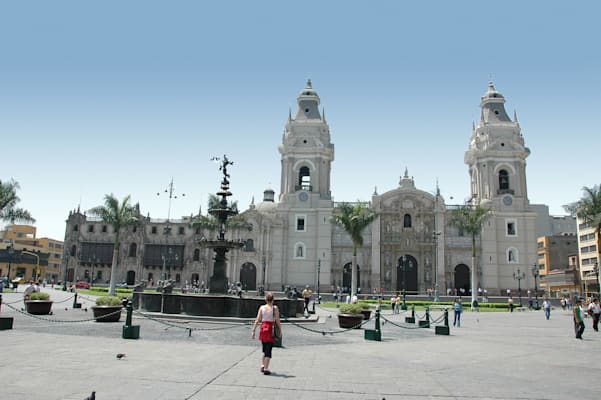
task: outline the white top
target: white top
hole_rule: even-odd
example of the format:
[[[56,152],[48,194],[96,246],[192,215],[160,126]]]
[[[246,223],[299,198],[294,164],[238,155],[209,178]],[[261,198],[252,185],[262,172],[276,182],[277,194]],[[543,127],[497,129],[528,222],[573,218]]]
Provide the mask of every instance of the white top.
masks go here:
[[[264,305],[260,307],[261,311],[261,315],[262,321],[269,321],[273,322],[274,320],[273,307],[268,305]]]

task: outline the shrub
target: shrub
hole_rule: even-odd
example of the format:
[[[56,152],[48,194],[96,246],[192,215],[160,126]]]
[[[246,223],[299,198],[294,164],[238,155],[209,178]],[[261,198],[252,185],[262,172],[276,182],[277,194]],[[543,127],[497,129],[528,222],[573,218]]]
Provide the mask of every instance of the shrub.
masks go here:
[[[363,310],[371,310],[371,308],[370,303],[369,303],[365,301],[361,301],[357,303],[361,306],[362,311]]]
[[[353,314],[355,315],[362,314],[361,312],[363,308],[360,304],[341,304],[339,309],[339,313],[342,314]]]
[[[96,299],[96,305],[101,306],[118,306],[122,305],[122,301],[120,297],[114,296],[101,296]]]
[[[49,293],[43,292],[35,292],[30,295],[30,300],[42,300],[46,301],[49,300],[50,296]]]

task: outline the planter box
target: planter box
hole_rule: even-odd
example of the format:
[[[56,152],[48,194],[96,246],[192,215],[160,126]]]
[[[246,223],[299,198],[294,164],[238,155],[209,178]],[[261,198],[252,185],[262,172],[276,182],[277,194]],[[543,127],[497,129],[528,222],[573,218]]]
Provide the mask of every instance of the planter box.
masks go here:
[[[97,322],[119,322],[121,315],[121,311],[123,307],[120,305],[118,306],[93,306],[92,309],[95,318]]]
[[[363,315],[363,319],[365,320],[369,320],[371,315],[372,310],[362,310],[361,312]]]
[[[405,322],[408,323],[415,324],[415,317],[405,317]]]
[[[13,317],[0,317],[0,330],[8,330],[13,329]]]
[[[351,314],[338,314],[339,327],[345,329],[354,328],[358,329],[364,318],[363,314],[357,314],[359,315]]]
[[[47,300],[28,300],[24,302],[25,304],[25,309],[29,314],[40,315],[46,315],[50,314],[53,301]]]

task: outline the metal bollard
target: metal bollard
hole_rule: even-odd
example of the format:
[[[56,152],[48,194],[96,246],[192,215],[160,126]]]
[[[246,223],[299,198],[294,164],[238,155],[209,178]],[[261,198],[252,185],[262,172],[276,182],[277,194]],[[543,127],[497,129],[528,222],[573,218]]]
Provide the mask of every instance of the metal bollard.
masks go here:
[[[74,296],[73,307],[74,309],[79,308],[83,307],[82,306],[82,304],[77,302],[77,296],[78,296],[76,292]]]
[[[381,341],[380,317],[380,309],[376,309],[375,325],[375,329],[374,330],[370,330],[368,329],[364,330],[364,339],[367,340]]]
[[[0,317],[0,330],[6,330],[13,329],[13,321],[14,321],[13,317]],[[1,309],[2,299],[2,295],[0,293],[0,311]]]
[[[448,316],[448,311],[446,308],[444,311],[444,325],[440,326],[435,326],[435,334],[438,335],[447,335],[447,337],[450,333],[449,323]]]
[[[419,326],[420,327],[425,328],[429,328],[430,327],[429,308],[430,307],[426,306],[425,311],[425,320],[421,321],[421,319],[418,324]]]
[[[138,339],[139,337],[140,325],[132,325],[132,319],[133,307],[131,301],[128,301],[126,308],[126,322],[122,329],[122,339]]]
[[[411,317],[415,318],[415,305],[412,305],[411,308]]]

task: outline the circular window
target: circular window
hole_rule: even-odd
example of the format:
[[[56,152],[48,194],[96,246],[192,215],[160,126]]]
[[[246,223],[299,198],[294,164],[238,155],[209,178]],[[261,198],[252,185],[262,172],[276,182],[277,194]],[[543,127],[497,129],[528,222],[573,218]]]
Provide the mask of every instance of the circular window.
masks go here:
[[[499,111],[498,110],[494,110],[494,113],[497,115],[499,115]]]
[[[308,113],[309,111],[309,110],[307,107],[305,110],[305,113]]]
[[[504,145],[504,143],[501,143],[502,148]]]
[[[307,142],[307,140],[303,140],[303,143],[306,144]]]

